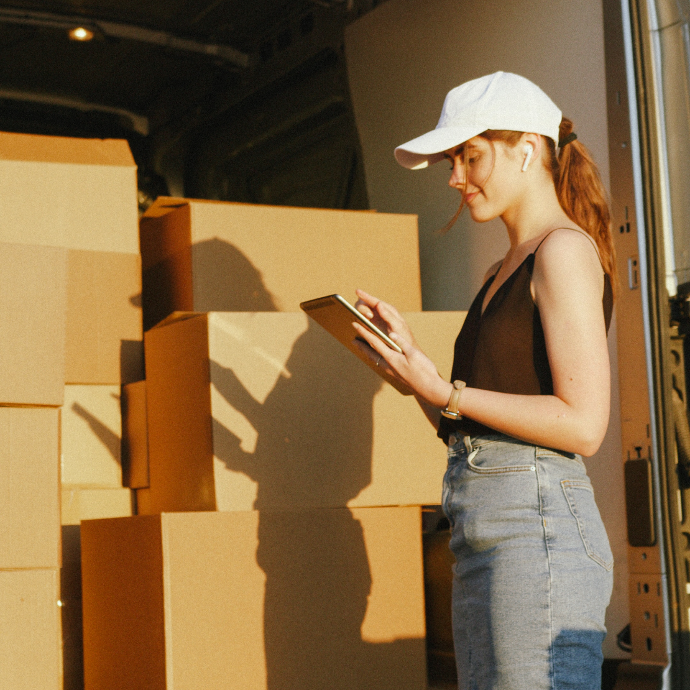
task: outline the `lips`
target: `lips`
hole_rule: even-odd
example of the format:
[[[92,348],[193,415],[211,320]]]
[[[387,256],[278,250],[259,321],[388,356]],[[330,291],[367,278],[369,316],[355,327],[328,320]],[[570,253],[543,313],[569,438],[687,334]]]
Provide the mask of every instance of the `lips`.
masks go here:
[[[478,194],[478,192],[471,192],[473,193],[465,194],[465,203],[470,203]]]

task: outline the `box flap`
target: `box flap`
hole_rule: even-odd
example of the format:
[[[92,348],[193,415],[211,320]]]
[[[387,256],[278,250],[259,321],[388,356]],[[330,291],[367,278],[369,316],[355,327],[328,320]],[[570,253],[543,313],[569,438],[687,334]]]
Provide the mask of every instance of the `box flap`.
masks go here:
[[[89,139],[0,132],[0,160],[64,163],[70,163],[86,165],[98,165],[135,167],[135,163],[126,140],[112,139]]]
[[[154,328],[163,327],[178,322],[197,317],[204,317],[208,314],[204,312],[188,312],[176,311],[171,314],[153,327]]]
[[[159,218],[166,215],[172,211],[185,205],[187,205],[189,200],[184,198],[160,196],[152,203],[142,216],[142,218]]]

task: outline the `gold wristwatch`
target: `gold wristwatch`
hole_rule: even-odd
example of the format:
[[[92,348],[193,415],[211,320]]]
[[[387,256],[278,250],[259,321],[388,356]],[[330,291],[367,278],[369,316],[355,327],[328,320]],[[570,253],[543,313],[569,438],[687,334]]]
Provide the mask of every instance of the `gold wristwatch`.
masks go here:
[[[453,383],[454,388],[452,392],[446,408],[441,411],[441,414],[446,417],[457,420],[462,418],[458,410],[460,397],[462,390],[466,387],[466,383],[464,381],[456,380]]]

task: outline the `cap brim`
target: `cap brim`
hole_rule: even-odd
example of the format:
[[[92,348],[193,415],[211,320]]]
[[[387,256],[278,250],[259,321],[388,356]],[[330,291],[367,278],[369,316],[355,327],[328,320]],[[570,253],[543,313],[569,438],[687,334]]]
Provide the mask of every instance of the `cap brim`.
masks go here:
[[[396,148],[394,154],[397,162],[404,167],[410,169],[421,169],[438,162],[443,159],[443,153],[448,150],[463,143],[469,139],[483,132],[468,128],[445,127],[433,130]]]

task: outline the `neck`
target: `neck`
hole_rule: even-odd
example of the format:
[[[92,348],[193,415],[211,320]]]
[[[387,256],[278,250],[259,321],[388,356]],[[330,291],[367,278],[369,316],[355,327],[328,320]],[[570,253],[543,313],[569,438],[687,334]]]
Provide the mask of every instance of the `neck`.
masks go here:
[[[561,227],[573,227],[574,223],[567,216],[560,205],[553,184],[547,184],[521,196],[519,202],[507,209],[501,216],[507,230],[511,247],[510,252],[512,253],[522,245],[531,241],[549,231]]]

